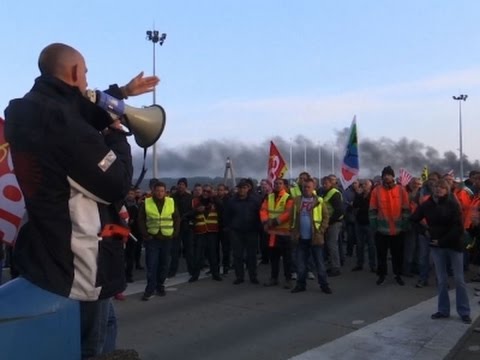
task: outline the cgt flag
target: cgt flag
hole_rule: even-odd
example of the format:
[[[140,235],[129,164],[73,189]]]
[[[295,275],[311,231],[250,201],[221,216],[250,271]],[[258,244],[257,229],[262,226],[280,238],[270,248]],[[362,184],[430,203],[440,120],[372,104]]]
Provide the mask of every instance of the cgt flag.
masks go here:
[[[421,177],[422,182],[426,182],[428,180],[429,170],[428,172],[428,167],[429,166],[425,165],[422,170]]]
[[[358,141],[357,132],[356,120],[356,116],[354,116],[350,129],[350,133],[346,147],[346,151],[343,160],[341,168],[341,173],[340,180],[344,189],[346,189],[357,179],[359,171]]]
[[[285,173],[288,169],[285,161],[275,145],[272,140],[270,143],[270,150],[268,164],[267,180],[272,188],[274,181],[278,178],[282,178]]]
[[[9,149],[9,144],[6,142],[4,134],[4,120],[0,117],[0,240],[13,245],[23,217],[25,213],[25,208],[23,195],[20,189],[13,171],[13,166]]]

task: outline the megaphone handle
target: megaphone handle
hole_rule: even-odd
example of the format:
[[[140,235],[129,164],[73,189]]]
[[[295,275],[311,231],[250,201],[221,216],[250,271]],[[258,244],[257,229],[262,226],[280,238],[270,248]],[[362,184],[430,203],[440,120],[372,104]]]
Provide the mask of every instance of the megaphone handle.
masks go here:
[[[144,178],[147,171],[146,166],[145,168],[146,162],[147,148],[144,148],[143,163],[141,172],[139,177],[134,187],[138,189],[140,185]]]

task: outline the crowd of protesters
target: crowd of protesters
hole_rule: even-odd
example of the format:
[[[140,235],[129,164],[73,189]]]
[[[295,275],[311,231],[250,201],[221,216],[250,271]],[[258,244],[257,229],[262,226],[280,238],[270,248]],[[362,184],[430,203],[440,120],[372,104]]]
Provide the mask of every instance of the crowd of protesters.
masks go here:
[[[253,284],[260,284],[257,271],[258,264],[270,264],[270,276],[261,282],[264,287],[281,286],[295,293],[306,291],[308,279],[316,279],[322,293],[332,294],[331,278],[342,275],[345,271],[359,272],[365,269],[377,275],[376,285],[385,284],[388,272],[387,258],[390,251],[394,281],[401,286],[405,286],[404,277],[418,277],[416,288],[429,286],[430,272],[435,271],[439,298],[437,312],[432,315],[433,320],[450,316],[450,303],[448,297],[448,276],[454,276],[457,300],[457,311],[464,322],[470,323],[470,312],[464,277],[464,273],[472,263],[478,266],[478,244],[475,240],[480,234],[480,223],[478,207],[480,203],[480,172],[471,172],[469,179],[464,182],[450,174],[429,173],[428,179],[412,178],[406,187],[400,184],[392,168],[387,165],[379,176],[372,179],[359,179],[343,190],[334,174],[316,180],[304,171],[291,183],[284,179],[275,179],[272,187],[263,179],[257,187],[251,179],[244,178],[231,190],[225,185],[195,184],[190,192],[187,178],[180,178],[174,187],[167,189],[166,184],[156,179],[150,181],[150,189],[147,193],[132,188],[125,201],[131,235],[125,246],[125,271],[127,282],[134,282],[134,269],[143,271],[141,250],[145,250],[146,287],[141,300],[147,301],[156,295],[165,296],[165,281],[177,275],[180,262],[184,259],[190,283],[197,282],[203,270],[215,281],[222,281],[231,270],[234,274],[233,285],[240,285],[247,280]],[[354,267],[345,270],[345,257],[354,257]],[[12,276],[16,276],[14,265],[10,262]],[[480,282],[480,272],[471,280]],[[4,258],[3,248],[0,254],[0,263]],[[123,301],[124,295],[118,294],[116,298]],[[283,271],[283,282],[280,278],[281,266]]]

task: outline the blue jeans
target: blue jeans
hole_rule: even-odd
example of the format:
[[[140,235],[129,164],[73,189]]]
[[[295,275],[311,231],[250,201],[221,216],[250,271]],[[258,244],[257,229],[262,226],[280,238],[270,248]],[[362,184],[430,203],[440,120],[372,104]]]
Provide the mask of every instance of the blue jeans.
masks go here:
[[[365,254],[365,244],[367,244],[368,248],[369,265],[371,269],[376,269],[376,253],[374,237],[373,231],[370,225],[363,225],[357,224],[356,229],[356,239],[357,243],[356,250],[357,262],[357,266],[363,267]]]
[[[106,354],[115,350],[116,348],[117,326],[117,321],[113,303],[110,299],[109,303],[107,323],[107,334],[104,345],[103,350],[103,354]]]
[[[2,283],[3,267],[4,263],[3,265],[3,260],[0,260],[0,286]]]
[[[339,270],[341,266],[340,261],[340,257],[339,236],[343,226],[342,222],[337,222],[330,224],[326,232],[325,243],[328,249],[331,270]]]
[[[163,288],[169,267],[172,239],[164,239],[160,240],[156,239],[145,240],[145,257],[147,272],[147,285],[145,289],[145,294],[153,294],[155,290],[159,290]]]
[[[116,320],[115,322],[115,328],[109,324],[113,307],[110,299],[101,299],[103,300],[91,301],[80,301],[81,340],[81,345],[82,359],[86,359],[100,355],[105,353],[105,351],[111,351],[107,346],[111,347],[112,345],[115,346],[116,328]],[[108,345],[107,344],[107,338],[109,343]]]
[[[450,303],[448,289],[447,260],[450,260],[454,275],[456,294],[456,301],[457,313],[461,316],[470,315],[469,299],[468,298],[464,277],[463,268],[463,253],[449,249],[432,247],[431,252],[435,267],[437,276],[438,288],[438,312],[439,312],[445,315],[450,315]]]
[[[419,260],[420,270],[419,277],[421,281],[428,281],[430,269],[430,250],[429,239],[425,236],[420,234],[418,235],[419,255]]]
[[[412,274],[412,266],[414,261],[415,249],[417,241],[417,233],[414,229],[410,229],[406,231],[404,238],[404,249],[403,262],[402,271],[403,275],[408,275]]]
[[[307,266],[310,255],[312,255],[315,266],[317,272],[317,276],[318,282],[320,286],[328,286],[327,275],[324,261],[323,246],[313,245],[312,246],[311,239],[300,239],[297,248],[297,267],[298,271],[297,276],[297,286],[302,288],[306,288]]]

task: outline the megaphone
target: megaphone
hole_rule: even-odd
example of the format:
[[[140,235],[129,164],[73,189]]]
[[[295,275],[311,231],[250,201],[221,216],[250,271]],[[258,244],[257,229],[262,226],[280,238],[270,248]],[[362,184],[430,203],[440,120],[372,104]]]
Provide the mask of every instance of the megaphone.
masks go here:
[[[87,97],[91,101],[111,114],[118,116],[122,124],[127,127],[134,136],[137,145],[143,148],[147,148],[153,145],[163,133],[166,121],[166,115],[164,109],[160,106],[155,104],[144,108],[136,108],[125,104],[123,100],[118,99],[98,90],[87,90]]]

